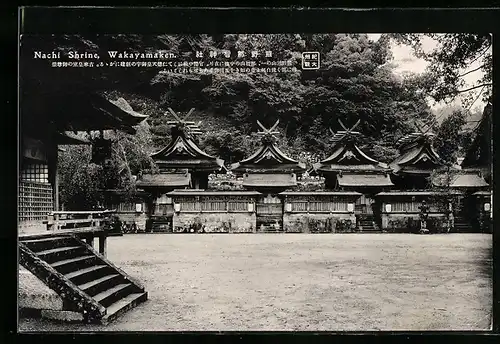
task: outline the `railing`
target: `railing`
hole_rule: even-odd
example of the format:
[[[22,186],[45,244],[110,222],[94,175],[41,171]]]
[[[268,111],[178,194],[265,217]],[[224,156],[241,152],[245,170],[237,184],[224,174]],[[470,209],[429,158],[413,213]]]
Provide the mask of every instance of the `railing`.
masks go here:
[[[55,231],[60,230],[78,229],[81,230],[91,230],[103,228],[105,222],[109,220],[111,214],[115,213],[117,210],[105,210],[103,211],[53,211],[48,214],[47,229]]]
[[[106,210],[102,211],[55,211],[48,214],[47,229],[53,233],[51,234],[66,233],[70,233],[86,240],[88,245],[93,246],[95,237],[99,237],[99,253],[105,256],[107,249],[107,242],[108,230],[106,223],[109,221],[112,214],[116,213],[116,210]]]
[[[94,299],[81,290],[66,276],[55,269],[49,264],[40,258],[21,241],[19,244],[19,263],[32,273],[50,288],[66,299],[73,301],[76,307],[77,311],[83,313],[85,318],[90,321],[100,318],[106,314],[106,309]]]
[[[189,212],[212,213],[241,213],[254,212],[249,210],[249,204],[253,204],[253,200],[243,201],[234,201],[230,200],[224,201],[205,201],[183,201],[179,202],[181,212]]]
[[[348,202],[313,201],[288,201],[287,203],[291,204],[291,212],[296,213],[307,212],[318,213],[341,212],[348,212]]]
[[[421,202],[392,202],[391,205],[391,212],[394,213],[420,213],[420,208],[422,204]],[[428,204],[430,213],[431,212],[440,212],[436,205],[432,204]]]

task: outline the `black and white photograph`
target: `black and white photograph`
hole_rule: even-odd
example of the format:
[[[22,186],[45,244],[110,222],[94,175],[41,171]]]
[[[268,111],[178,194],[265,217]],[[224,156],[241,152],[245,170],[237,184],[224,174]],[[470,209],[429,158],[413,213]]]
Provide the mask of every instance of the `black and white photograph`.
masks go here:
[[[492,196],[493,34],[484,33],[331,33],[103,34],[19,34],[18,264],[18,332],[185,331],[490,331],[492,327],[493,290],[492,269],[493,200]]]

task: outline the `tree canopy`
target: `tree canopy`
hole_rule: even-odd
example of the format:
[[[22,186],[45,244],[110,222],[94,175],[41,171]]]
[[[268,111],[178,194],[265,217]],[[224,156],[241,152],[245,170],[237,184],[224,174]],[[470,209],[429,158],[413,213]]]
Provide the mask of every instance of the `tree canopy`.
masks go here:
[[[430,63],[426,72],[420,78],[420,86],[431,96],[438,101],[451,99],[459,95],[466,95],[468,102],[474,102],[475,98],[471,91],[479,89],[484,101],[490,101],[492,94],[493,61],[492,56],[492,34],[447,33],[445,34],[393,34],[387,35],[399,42],[412,46],[416,56],[424,59]],[[464,76],[477,71],[482,71],[482,76],[473,86],[466,86]],[[423,41],[427,38],[432,38],[436,43],[436,47],[430,51],[423,50]]]
[[[258,146],[255,133],[258,129],[256,120],[268,126],[280,119],[279,146],[292,157],[310,164],[331,154],[330,128],[335,131],[342,130],[338,123],[339,118],[348,126],[360,119],[362,124],[357,128],[364,134],[363,148],[376,159],[387,162],[395,158],[397,153],[394,144],[400,137],[415,130],[414,124],[416,120],[433,126],[436,122],[427,101],[427,96],[443,97],[445,90],[455,90],[460,86],[455,70],[479,55],[471,52],[484,50],[491,42],[487,35],[468,40],[465,48],[450,48],[450,44],[461,45],[459,40],[446,37],[440,41],[453,54],[449,56],[442,52],[423,56],[433,62],[431,70],[424,77],[413,75],[402,76],[395,74],[391,65],[390,36],[384,35],[377,41],[370,40],[366,34],[226,34],[222,35],[98,35],[90,37],[76,36],[23,36],[21,42],[21,77],[22,95],[28,103],[32,94],[57,94],[63,97],[66,92],[99,92],[115,98],[123,97],[139,112],[150,116],[134,138],[126,134],[113,134],[114,164],[117,174],[134,175],[145,169],[153,168],[148,158],[150,153],[165,146],[170,138],[167,123],[171,119],[165,113],[169,107],[180,113],[195,109],[190,119],[200,121],[203,132],[199,139],[202,149],[225,160],[227,164],[237,162],[252,153]],[[209,61],[209,51],[222,52],[227,49],[234,54],[239,50],[247,52],[246,60],[262,61],[262,56],[252,57],[250,51],[272,51],[273,59],[290,61],[295,70],[289,72],[207,73],[176,73],[156,67],[105,68],[51,68],[47,61],[32,60],[32,51],[51,49],[62,52],[83,51],[96,53],[104,60],[110,60],[108,51],[149,52],[161,51],[175,53],[178,61]],[[319,51],[322,67],[318,70],[301,70],[301,52]],[[419,36],[401,35],[396,39],[411,43],[418,52]],[[443,86],[428,88],[438,78],[442,78]],[[90,166],[79,159],[82,170]],[[202,58],[195,57],[197,50],[204,53]],[[66,155],[76,154],[75,150],[67,150]],[[488,59],[482,54],[487,69]],[[64,183],[71,183],[70,179],[64,179]]]

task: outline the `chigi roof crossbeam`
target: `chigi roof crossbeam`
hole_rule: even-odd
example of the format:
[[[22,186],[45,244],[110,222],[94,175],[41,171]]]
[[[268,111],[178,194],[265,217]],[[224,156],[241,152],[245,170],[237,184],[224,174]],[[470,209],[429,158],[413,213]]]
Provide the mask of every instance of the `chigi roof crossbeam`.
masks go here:
[[[260,121],[257,120],[257,124],[261,127],[262,131],[257,132],[257,135],[261,137],[261,141],[262,140],[268,139],[269,141],[273,140],[277,140],[276,134],[277,136],[279,133],[276,129],[279,123],[279,120],[276,121],[274,125],[270,128],[268,129],[262,125]]]
[[[175,111],[168,107],[167,117],[170,113],[176,119],[173,121],[169,121],[166,123],[172,126],[172,140],[168,145],[159,151],[151,155],[156,164],[162,169],[187,169],[191,172],[196,171],[213,172],[221,170],[224,161],[208,154],[199,148],[194,139],[195,135],[200,135],[202,132],[199,126],[201,121],[197,124],[192,121],[186,120],[193,112],[195,108],[191,109],[182,119]]]
[[[339,119],[338,121],[340,125],[344,130],[338,131],[335,133],[330,128],[330,132],[334,135],[332,139],[333,143],[332,154],[325,159],[313,165],[314,170],[321,174],[325,174],[329,176],[328,178],[332,177],[331,174],[344,173],[353,173],[359,175],[368,173],[369,174],[386,173],[390,170],[387,165],[372,158],[363,152],[357,145],[357,138],[362,136],[361,132],[355,130],[361,122],[359,119],[353,126],[349,128]],[[377,178],[370,175],[368,178]],[[388,185],[391,183],[383,181]]]
[[[432,126],[428,126],[425,130],[415,122],[414,125],[418,131],[416,131],[405,136],[398,140],[396,144],[400,150],[407,148],[410,144],[414,143],[419,140],[424,139],[428,140],[432,140],[436,135],[430,131],[432,128]]]
[[[346,126],[345,126],[341,120],[339,119],[338,121],[341,126],[344,130],[335,132],[330,128],[329,129],[329,130],[332,135],[332,142],[337,143],[345,139],[345,138],[349,138],[361,136],[361,133],[358,131],[354,131],[355,128],[358,127],[361,122],[359,119],[349,130]]]
[[[261,172],[259,173],[270,172],[274,173],[283,172],[291,173],[294,172],[303,172],[305,169],[305,165],[287,156],[277,147],[276,143],[277,139],[276,135],[280,133],[276,129],[279,123],[278,119],[273,126],[267,129],[261,122],[257,121],[258,126],[262,129],[256,134],[261,137],[261,146],[256,152],[249,157],[231,166],[232,170],[238,173],[251,172]]]
[[[170,108],[168,108],[168,112],[164,114],[168,116],[169,112],[177,120],[171,121],[167,121],[167,125],[175,127],[179,129],[187,136],[191,136],[193,137],[197,135],[201,135],[202,133],[200,126],[202,122],[201,121],[196,124],[194,121],[187,121],[187,119],[193,112],[195,108],[191,108],[189,112],[185,116],[182,120],[177,113]]]

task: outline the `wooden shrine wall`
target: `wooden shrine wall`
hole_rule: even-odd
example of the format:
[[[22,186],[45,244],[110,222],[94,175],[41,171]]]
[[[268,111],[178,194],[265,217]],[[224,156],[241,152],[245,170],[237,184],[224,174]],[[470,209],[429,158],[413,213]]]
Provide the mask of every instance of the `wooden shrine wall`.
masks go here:
[[[55,160],[50,158],[54,153],[57,147],[41,140],[36,140],[24,136],[21,145],[20,168],[18,194],[18,227],[20,232],[46,230],[47,215],[56,209],[57,190],[55,186]]]
[[[420,228],[420,207],[422,204],[422,199],[426,199],[429,208],[428,215],[428,228],[433,231],[438,231],[445,228],[447,223],[447,218],[445,212],[436,205],[429,201],[429,197],[419,198],[415,199],[411,196],[407,196],[399,195],[400,196],[385,197],[380,199],[381,213],[381,220],[382,230],[390,232],[418,232]]]
[[[298,233],[323,233],[350,232],[354,230],[356,225],[356,220],[354,212],[354,206],[355,198],[351,197],[333,196],[321,196],[298,194],[288,193],[285,200],[283,219],[283,228],[285,232]]]
[[[43,222],[47,220],[48,213],[54,210],[53,192],[53,188],[51,184],[31,181],[25,181],[21,180],[19,183],[18,208],[18,225],[21,232],[32,230],[45,230],[46,226]]]
[[[174,205],[173,226],[173,231],[178,233],[187,232],[192,233],[196,232],[213,233],[250,233],[255,232],[256,226],[255,196],[237,196],[233,195],[221,196],[207,196],[200,194],[200,196],[172,196]]]
[[[146,231],[146,222],[148,218],[148,206],[146,202],[140,201],[130,201],[128,202],[122,202],[115,204],[107,208],[113,209],[117,209],[115,214],[123,223],[130,224],[134,223],[137,227],[138,231]]]

